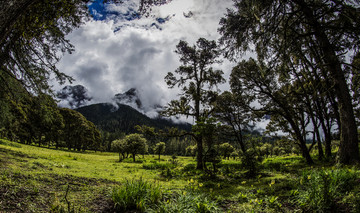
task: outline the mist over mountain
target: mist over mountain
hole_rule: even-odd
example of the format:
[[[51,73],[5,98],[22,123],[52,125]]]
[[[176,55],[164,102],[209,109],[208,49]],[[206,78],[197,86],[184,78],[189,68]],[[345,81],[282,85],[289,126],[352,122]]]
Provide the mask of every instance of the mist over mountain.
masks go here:
[[[132,106],[135,108],[141,109],[143,108],[142,103],[139,97],[138,92],[136,88],[132,88],[130,89],[124,93],[122,93],[116,94],[114,98],[113,99],[114,102],[127,105]]]
[[[67,86],[66,86],[61,90],[57,92],[56,96],[59,101],[59,105],[63,107],[72,108],[70,109],[78,108],[82,106],[88,105],[92,99],[92,97],[88,94],[88,90],[83,86],[81,85],[77,85],[73,86],[69,85]]]
[[[159,116],[157,112],[161,109],[160,105],[148,106],[144,107],[143,103],[140,97],[139,91],[135,88],[132,88],[123,93],[119,93],[106,103],[94,103],[87,89],[81,85],[74,86],[66,86],[57,93],[57,97],[60,101],[59,106],[64,107],[71,108],[76,110],[85,116],[90,121],[94,123],[100,130],[112,133],[119,132],[130,133],[135,132],[134,126],[139,125],[146,125],[160,129],[164,129],[168,127],[174,127],[185,130],[191,130],[191,125],[187,123],[176,122]],[[151,111],[153,116],[149,117],[146,113]]]

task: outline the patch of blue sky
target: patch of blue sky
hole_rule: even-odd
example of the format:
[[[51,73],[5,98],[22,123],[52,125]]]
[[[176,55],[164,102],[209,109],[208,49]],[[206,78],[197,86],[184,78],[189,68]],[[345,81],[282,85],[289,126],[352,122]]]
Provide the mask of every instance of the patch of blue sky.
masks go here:
[[[95,21],[101,21],[109,19],[114,19],[131,21],[140,18],[140,14],[133,8],[129,7],[124,14],[118,11],[110,10],[108,9],[107,4],[112,4],[111,2],[103,4],[103,0],[95,0],[88,4],[89,11]]]

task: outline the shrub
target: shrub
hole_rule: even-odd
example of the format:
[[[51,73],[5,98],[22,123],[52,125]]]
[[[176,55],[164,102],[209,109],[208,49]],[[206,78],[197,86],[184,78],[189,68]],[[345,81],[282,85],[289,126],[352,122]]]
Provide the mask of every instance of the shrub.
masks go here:
[[[143,168],[147,170],[157,170],[157,169],[161,170],[172,169],[176,167],[177,166],[171,163],[160,163],[154,162],[156,163],[145,163],[143,164]]]
[[[250,149],[246,153],[241,156],[241,161],[243,168],[245,168],[247,170],[246,175],[247,177],[252,178],[256,176],[260,169],[260,165],[259,160],[256,155],[256,152]]]
[[[347,193],[354,187],[356,182],[357,174],[351,170],[343,169],[338,169],[334,170],[324,170],[304,171],[299,181],[301,186],[299,190],[298,199],[298,203],[304,208],[310,210],[318,211],[322,211],[333,210],[337,208],[336,204],[336,200],[338,200],[342,194]]]
[[[179,213],[188,212],[188,213],[192,212],[201,213],[220,212],[220,210],[216,203],[212,201],[207,197],[203,195],[191,192],[185,191],[181,193],[173,193],[170,197],[165,199],[161,204],[157,206],[158,207],[153,209],[149,212],[153,212],[168,213],[166,212]]]
[[[145,211],[148,207],[159,203],[162,198],[162,191],[160,186],[152,184],[141,179],[137,180],[127,181],[122,185],[113,189],[112,194],[112,200],[114,201],[116,210],[119,211],[127,211],[132,210]]]

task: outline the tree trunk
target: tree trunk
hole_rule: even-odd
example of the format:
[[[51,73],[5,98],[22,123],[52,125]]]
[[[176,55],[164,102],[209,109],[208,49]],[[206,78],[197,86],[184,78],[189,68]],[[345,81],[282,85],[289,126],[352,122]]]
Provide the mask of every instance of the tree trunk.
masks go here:
[[[199,136],[196,138],[197,142],[197,169],[202,170],[204,169],[203,160],[203,149],[202,136]]]
[[[303,137],[301,133],[301,131],[294,121],[292,119],[288,118],[288,122],[289,122],[292,128],[293,129],[298,141],[299,141],[299,144],[298,144],[301,150],[302,154],[302,155],[305,159],[307,163],[308,164],[310,165],[314,163],[310,155],[309,150],[306,145],[306,142]]]

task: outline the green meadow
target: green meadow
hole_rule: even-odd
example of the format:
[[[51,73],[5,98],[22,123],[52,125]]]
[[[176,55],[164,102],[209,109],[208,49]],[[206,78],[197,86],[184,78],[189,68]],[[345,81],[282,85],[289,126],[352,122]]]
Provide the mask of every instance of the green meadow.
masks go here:
[[[72,152],[25,145],[0,139],[0,212],[310,212],[358,212],[360,208],[360,173],[357,167],[345,167],[323,166],[325,163],[316,163],[312,166],[307,166],[301,156],[293,155],[265,158],[258,166],[259,170],[254,177],[248,177],[239,159],[224,160],[219,164],[217,174],[212,174],[195,170],[195,160],[191,157],[180,157],[162,156],[159,163],[157,155],[138,156],[137,161],[133,163],[131,158],[119,162],[118,153],[96,152]]]

